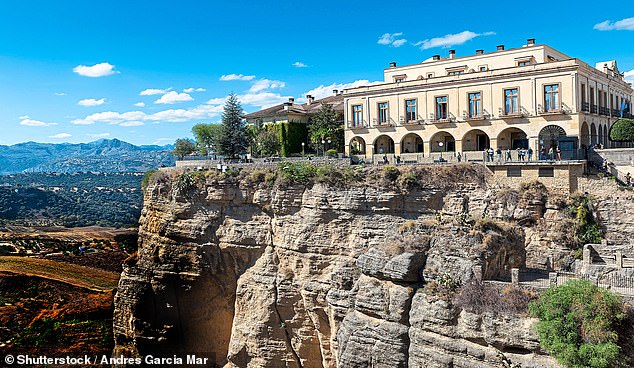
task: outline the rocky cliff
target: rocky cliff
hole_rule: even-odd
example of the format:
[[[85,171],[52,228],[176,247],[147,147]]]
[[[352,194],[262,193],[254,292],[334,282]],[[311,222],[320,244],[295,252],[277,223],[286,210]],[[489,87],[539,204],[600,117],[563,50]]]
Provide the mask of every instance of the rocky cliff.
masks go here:
[[[552,230],[544,216],[555,220],[562,210],[543,188],[526,187],[524,191],[488,187],[485,167],[461,165],[412,169],[404,172],[377,168],[352,173],[353,179],[340,181],[316,180],[300,183],[282,179],[274,172],[227,175],[197,175],[160,173],[147,188],[140,224],[138,257],[127,261],[115,300],[115,355],[140,355],[163,352],[206,352],[221,367],[497,367],[503,358],[526,367],[556,367],[555,362],[540,350],[536,335],[531,326],[534,321],[526,316],[489,313],[472,314],[429,286],[445,282],[460,284],[474,278],[495,278],[507,276],[511,267],[545,263],[538,247],[551,250],[549,254],[560,254],[549,237]]]

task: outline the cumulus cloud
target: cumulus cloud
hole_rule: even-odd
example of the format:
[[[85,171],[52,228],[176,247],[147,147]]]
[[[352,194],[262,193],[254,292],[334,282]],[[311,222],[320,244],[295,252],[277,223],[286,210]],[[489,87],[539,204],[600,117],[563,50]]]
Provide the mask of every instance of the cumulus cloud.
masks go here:
[[[58,134],[57,134],[49,136],[49,138],[56,139],[63,139],[71,137],[73,135],[66,133],[60,133]]]
[[[624,72],[624,75],[626,82],[630,83],[634,83],[634,69],[626,72]]]
[[[265,108],[273,106],[281,103],[287,101],[291,96],[281,96],[280,94],[271,92],[260,92],[258,93],[248,93],[241,95],[237,96],[240,102],[245,105],[249,105],[256,106],[261,108]]]
[[[121,126],[125,127],[140,126],[144,125],[144,123],[140,121],[127,121],[119,124]]]
[[[143,102],[138,102],[134,104],[134,106],[139,107],[145,107],[145,103]]]
[[[399,47],[406,43],[408,41],[407,40],[403,38],[398,38],[403,35],[402,31],[397,33],[386,33],[379,37],[377,43],[383,45],[389,45],[393,47]]]
[[[291,65],[297,68],[304,68],[309,66],[300,61],[297,61]]]
[[[57,125],[57,123],[49,123],[31,119],[27,116],[21,116],[23,117],[19,117],[22,119],[19,124],[24,126],[37,127],[45,127]]]
[[[632,18],[627,18],[614,22],[607,20],[597,24],[595,24],[593,28],[596,30],[604,31],[617,30],[625,30],[634,31],[634,17],[630,17]]]
[[[255,77],[254,75],[233,74],[229,74],[227,75],[222,75],[220,78],[221,81],[232,81],[236,80],[245,81],[250,81],[256,78]]]
[[[262,79],[253,83],[250,88],[248,92],[251,93],[255,93],[264,90],[268,89],[283,88],[285,87],[285,82],[277,80]]]
[[[420,41],[413,45],[418,46],[423,50],[438,47],[446,48],[451,47],[455,45],[460,45],[474,38],[479,36],[483,36],[494,35],[494,32],[476,33],[469,31],[465,31],[455,34],[448,34],[441,37],[433,38]]]
[[[170,88],[166,89],[156,89],[152,88],[146,89],[140,92],[139,95],[142,96],[156,95],[160,94],[164,94],[172,90],[171,86]]]
[[[203,88],[186,88],[182,91],[186,93],[199,92],[204,92],[207,90]]]
[[[165,94],[155,101],[153,102],[156,104],[172,104],[181,102],[185,102],[194,100],[189,94],[185,93],[179,93],[175,91],[172,91]]]
[[[106,102],[105,98],[102,98],[98,100],[94,99],[90,98],[92,99],[83,99],[78,102],[78,105],[83,106],[88,106],[86,107],[94,106],[98,106],[103,104]]]
[[[304,93],[303,96],[310,95],[318,99],[324,98],[333,95],[333,90],[341,91],[348,88],[352,88],[362,86],[372,85],[384,83],[381,81],[377,81],[371,82],[368,80],[358,80],[350,83],[335,83],[328,85],[321,85]],[[303,97],[297,101],[304,101]]]
[[[114,70],[115,66],[110,64],[106,62],[102,62],[91,66],[79,65],[73,68],[73,73],[74,72],[82,76],[89,77],[94,77],[92,78],[99,77],[108,76],[113,74],[120,73],[118,71]]]
[[[102,112],[89,115],[81,119],[76,119],[70,122],[77,125],[90,125],[98,123],[116,124],[124,126],[138,126],[140,122],[183,122],[193,120],[207,119],[220,115],[218,114],[224,110],[222,105],[203,104],[198,106],[187,109],[172,109],[161,111],[151,114],[147,114],[141,111],[131,111],[122,113],[111,111]]]

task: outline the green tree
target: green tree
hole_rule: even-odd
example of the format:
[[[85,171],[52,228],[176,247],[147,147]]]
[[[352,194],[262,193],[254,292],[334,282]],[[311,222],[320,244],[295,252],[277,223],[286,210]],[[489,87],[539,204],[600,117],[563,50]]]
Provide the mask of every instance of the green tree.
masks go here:
[[[621,362],[618,329],[626,316],[622,302],[619,296],[607,290],[599,288],[587,280],[572,280],[561,286],[549,288],[540,296],[539,300],[530,304],[529,308],[530,314],[540,319],[537,325],[537,329],[542,347],[556,358],[563,365],[567,367],[614,367]]]
[[[344,130],[342,125],[340,122],[341,115],[335,111],[330,104],[322,104],[320,109],[311,119],[309,123],[309,139],[312,146],[316,149],[321,148],[323,149],[321,141],[330,139],[331,141],[329,148],[337,149],[339,151],[343,151],[344,141]]]
[[[279,154],[280,146],[280,140],[278,135],[276,131],[271,129],[261,129],[259,133],[257,134],[256,139],[257,148],[260,155],[266,156],[270,156],[274,155]]]
[[[192,128],[192,132],[195,138],[196,144],[201,155],[206,155],[211,152],[219,152],[219,139],[222,133],[222,125],[218,124],[209,124],[201,123],[193,126]]]
[[[230,94],[226,101],[222,117],[222,127],[221,134],[218,140],[219,152],[229,158],[234,158],[245,151],[247,146],[247,140],[245,123],[243,120],[243,111],[240,102],[235,94]]]
[[[621,118],[616,121],[612,127],[609,133],[610,140],[620,142],[634,142],[634,119]]]
[[[177,139],[175,143],[175,147],[171,154],[182,160],[184,156],[188,155],[196,150],[196,146],[195,142],[190,139]]]

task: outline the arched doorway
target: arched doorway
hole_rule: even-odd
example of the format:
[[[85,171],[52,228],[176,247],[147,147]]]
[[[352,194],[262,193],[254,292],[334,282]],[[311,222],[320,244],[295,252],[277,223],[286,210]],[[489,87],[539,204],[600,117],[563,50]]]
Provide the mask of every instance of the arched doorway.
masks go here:
[[[588,148],[590,145],[590,134],[587,122],[583,121],[580,132],[580,143],[583,149],[584,148]]]
[[[590,130],[590,144],[593,146],[597,144],[598,142],[597,134],[597,130],[595,124],[593,123],[591,123]]]
[[[604,125],[603,128],[603,136],[604,142],[603,144],[604,148],[607,148],[609,144],[608,130],[607,125]]]
[[[360,137],[357,136],[352,138],[349,144],[349,148],[351,156],[352,155],[364,155],[366,151],[366,144],[364,139]]]
[[[599,125],[598,128],[598,136],[597,143],[599,144],[603,144],[603,129],[601,125]]]
[[[576,137],[568,137],[565,131],[562,127],[555,125],[548,125],[541,130],[538,137],[540,146],[540,149],[542,145],[547,152],[551,147],[555,151],[558,147],[561,151],[561,159],[576,159],[577,155],[578,141]]]
[[[433,135],[430,140],[430,152],[455,152],[455,138],[449,133],[442,131]]]
[[[497,147],[503,150],[509,149],[514,150],[518,148],[523,148],[527,149],[529,145],[527,135],[524,131],[518,128],[513,127],[504,129],[497,137]]]
[[[388,153],[393,154],[394,152],[394,142],[392,138],[386,135],[380,135],[374,142],[374,154],[381,154]]]
[[[479,129],[474,129],[469,131],[463,136],[462,141],[462,151],[483,151],[490,147],[490,139],[488,135],[483,131]]]
[[[424,146],[422,138],[418,134],[410,133],[405,135],[401,141],[400,149],[401,147],[401,153],[424,153]]]

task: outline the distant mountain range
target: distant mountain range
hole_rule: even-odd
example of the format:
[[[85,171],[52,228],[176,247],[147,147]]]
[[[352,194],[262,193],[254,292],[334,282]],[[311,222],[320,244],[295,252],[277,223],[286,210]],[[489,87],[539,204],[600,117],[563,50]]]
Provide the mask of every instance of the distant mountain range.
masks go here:
[[[175,161],[170,152],[174,147],[170,145],[164,146],[149,145],[145,146],[138,146],[116,139],[102,139],[90,143],[72,144],[68,143],[56,144],[29,142],[8,146],[0,145],[0,174],[8,174],[38,172],[61,172],[65,173],[80,172],[142,172],[162,166],[173,166]]]

